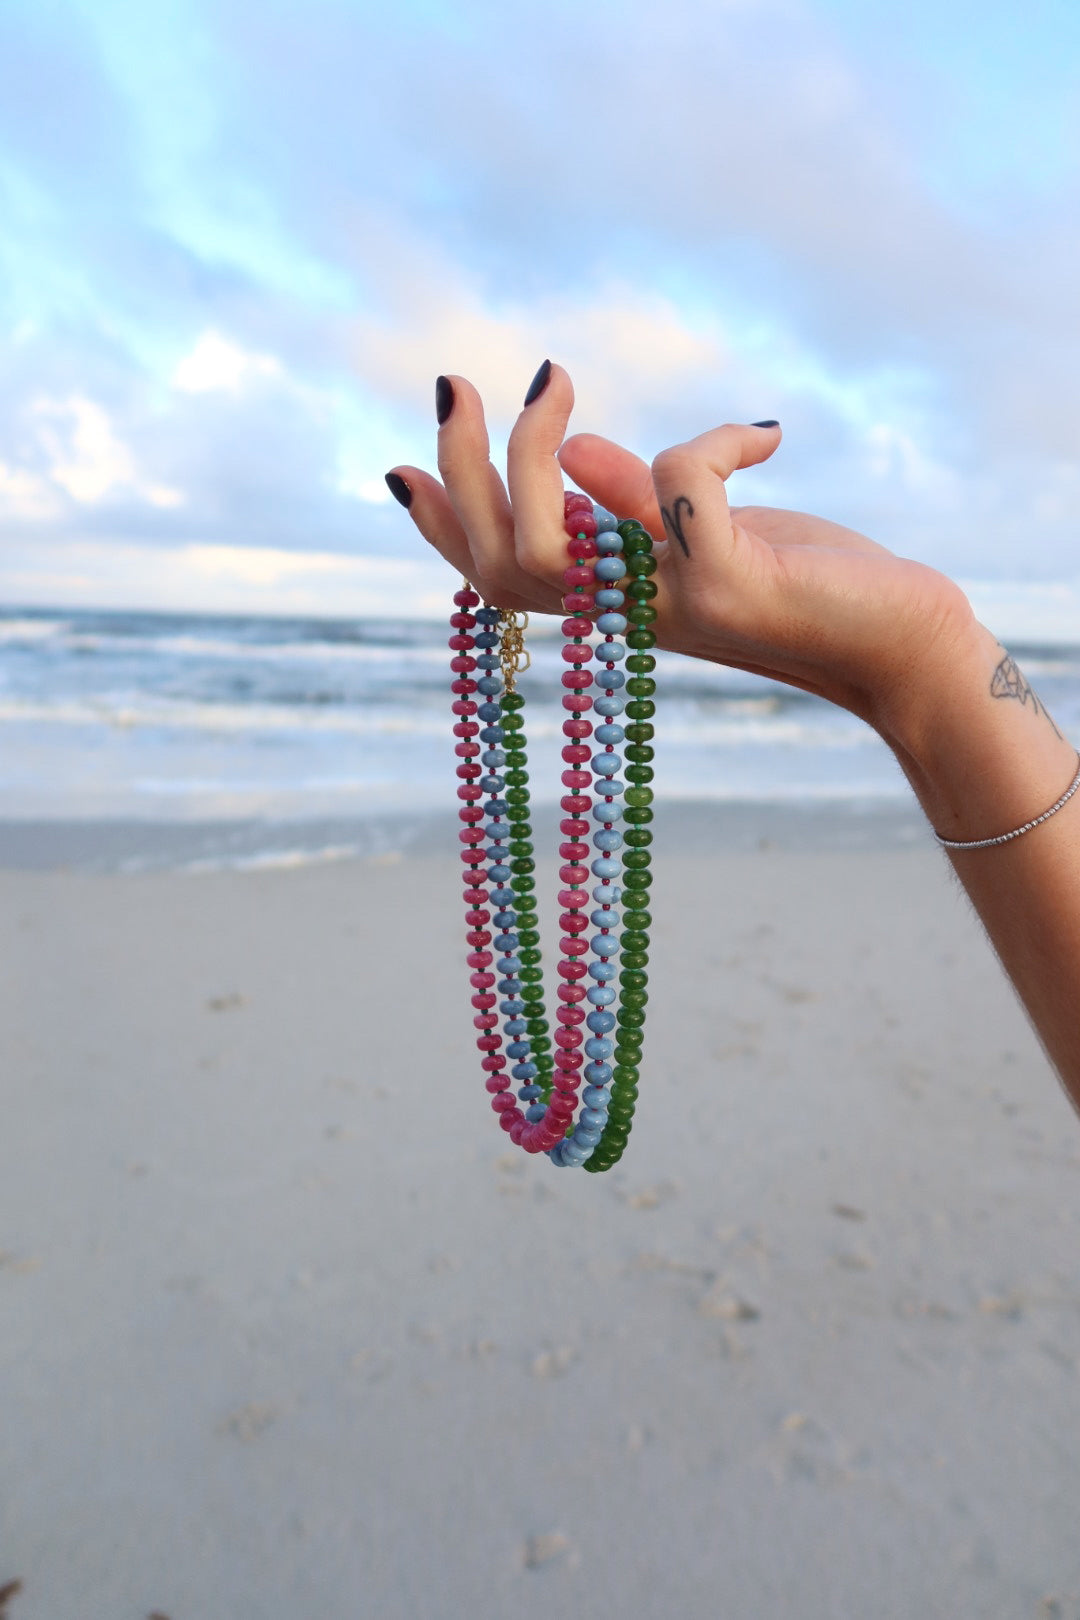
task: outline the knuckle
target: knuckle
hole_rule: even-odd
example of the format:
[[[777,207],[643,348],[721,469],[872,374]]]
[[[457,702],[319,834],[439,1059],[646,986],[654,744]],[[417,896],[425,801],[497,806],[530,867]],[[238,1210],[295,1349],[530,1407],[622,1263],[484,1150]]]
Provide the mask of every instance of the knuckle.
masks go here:
[[[651,469],[654,483],[667,485],[679,481],[692,465],[692,456],[685,446],[675,446],[662,451],[652,460]]]

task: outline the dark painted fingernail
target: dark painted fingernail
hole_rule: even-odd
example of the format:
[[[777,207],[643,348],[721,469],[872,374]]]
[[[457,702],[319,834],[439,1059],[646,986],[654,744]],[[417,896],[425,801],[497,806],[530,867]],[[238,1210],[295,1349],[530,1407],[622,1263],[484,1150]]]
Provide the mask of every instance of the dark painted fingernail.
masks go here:
[[[524,406],[528,406],[540,396],[546,387],[550,379],[552,367],[552,362],[548,358],[543,363],[532,380],[524,400]]]
[[[772,419],[757,422],[750,424],[756,427],[763,428],[774,428],[780,425],[778,420]]]
[[[443,425],[449,417],[454,407],[454,392],[452,383],[446,376],[440,375],[436,381],[436,412],[439,425]]]
[[[392,495],[406,510],[410,507],[414,493],[404,478],[393,472],[385,474],[385,481]]]

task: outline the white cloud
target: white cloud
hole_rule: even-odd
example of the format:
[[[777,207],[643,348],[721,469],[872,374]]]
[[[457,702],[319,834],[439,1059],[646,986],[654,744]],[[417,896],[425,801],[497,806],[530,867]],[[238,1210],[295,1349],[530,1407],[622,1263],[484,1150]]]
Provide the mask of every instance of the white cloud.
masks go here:
[[[248,351],[215,330],[207,330],[200,335],[193,349],[178,362],[172,376],[173,386],[183,392],[202,393],[221,391],[235,393],[254,382],[281,378],[283,370],[281,362],[273,355]]]
[[[184,497],[178,490],[142,477],[130,448],[118,437],[104,407],[84,396],[74,394],[63,400],[40,398],[32,405],[32,414],[39,423],[40,443],[47,457],[49,479],[80,505],[95,505],[118,489],[130,491],[155,508],[168,509],[182,505]]]

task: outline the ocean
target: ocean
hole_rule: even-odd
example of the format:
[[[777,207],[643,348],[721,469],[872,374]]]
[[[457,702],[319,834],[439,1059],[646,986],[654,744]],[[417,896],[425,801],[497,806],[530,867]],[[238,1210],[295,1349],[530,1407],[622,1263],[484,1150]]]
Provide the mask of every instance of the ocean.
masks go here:
[[[456,809],[446,626],[442,622],[229,616],[94,610],[0,609],[0,817],[8,828],[116,826],[112,862],[131,865],[249,863],[321,858],[394,847],[397,829]],[[887,747],[858,719],[806,693],[736,671],[662,652],[657,659],[656,799],[707,806],[753,804],[793,809],[834,806],[856,815],[909,805],[911,793]],[[532,666],[519,685],[526,698],[532,792],[537,805],[554,806],[560,793],[561,673],[557,620],[538,620],[529,629]],[[1032,637],[1010,648],[1063,730],[1080,735],[1080,645]]]

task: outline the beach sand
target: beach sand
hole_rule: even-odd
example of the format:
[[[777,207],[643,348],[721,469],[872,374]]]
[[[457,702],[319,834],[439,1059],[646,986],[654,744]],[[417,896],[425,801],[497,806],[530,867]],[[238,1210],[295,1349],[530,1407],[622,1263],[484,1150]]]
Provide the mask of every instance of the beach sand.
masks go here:
[[[1080,1608],[1080,1128],[943,859],[923,835],[878,848],[743,838],[695,836],[658,837],[649,1018],[638,1118],[625,1160],[605,1177],[557,1171],[510,1148],[489,1111],[473,1046],[453,836],[409,853],[279,870],[120,874],[22,869],[0,872],[0,1386],[0,1584],[22,1581],[3,1612],[14,1620],[253,1620],[481,1620],[837,1617],[1075,1620]]]

